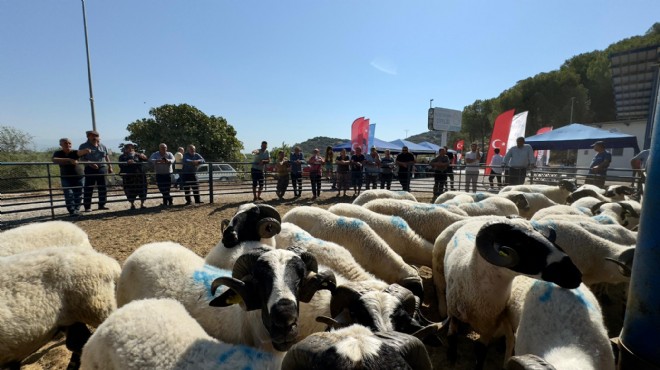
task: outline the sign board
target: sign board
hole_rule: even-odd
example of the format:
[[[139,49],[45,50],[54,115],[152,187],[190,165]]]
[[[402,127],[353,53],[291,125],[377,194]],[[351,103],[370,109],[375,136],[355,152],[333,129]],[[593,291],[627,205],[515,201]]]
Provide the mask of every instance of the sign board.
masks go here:
[[[434,131],[442,131],[459,132],[461,129],[462,115],[462,111],[435,107],[437,108],[429,108],[428,113],[428,129]]]

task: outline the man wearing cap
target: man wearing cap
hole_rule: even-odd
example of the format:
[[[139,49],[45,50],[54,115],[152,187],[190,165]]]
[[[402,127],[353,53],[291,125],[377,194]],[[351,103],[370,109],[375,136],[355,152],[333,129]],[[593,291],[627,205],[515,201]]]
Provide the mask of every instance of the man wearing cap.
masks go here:
[[[523,136],[516,139],[516,147],[508,148],[503,160],[503,164],[507,170],[507,180],[509,185],[519,185],[524,184],[528,167],[529,168],[533,168],[535,164],[535,159],[532,147],[528,144],[525,144],[525,140]]]
[[[82,169],[78,164],[79,157],[89,153],[89,149],[85,149],[76,151],[71,150],[72,144],[70,138],[60,138],[59,143],[61,150],[53,152],[52,161],[60,166],[60,170],[61,186],[64,193],[65,203],[67,209],[70,217],[76,217],[80,216],[79,210],[80,210],[83,187],[83,179],[84,173]]]
[[[79,146],[79,150],[89,149],[89,152],[80,158],[86,163],[84,170],[85,177],[83,197],[83,201],[85,212],[91,211],[91,202],[95,184],[98,191],[98,210],[105,210],[110,209],[105,206],[107,200],[106,179],[107,174],[113,174],[113,169],[109,162],[109,156],[110,152],[105,145],[100,143],[99,133],[94,130],[86,131],[87,141]]]
[[[589,175],[584,183],[588,184],[592,184],[597,186],[603,188],[605,183],[607,173],[607,169],[612,160],[611,154],[605,151],[605,142],[601,141],[596,141],[592,146],[596,153],[589,167]]]

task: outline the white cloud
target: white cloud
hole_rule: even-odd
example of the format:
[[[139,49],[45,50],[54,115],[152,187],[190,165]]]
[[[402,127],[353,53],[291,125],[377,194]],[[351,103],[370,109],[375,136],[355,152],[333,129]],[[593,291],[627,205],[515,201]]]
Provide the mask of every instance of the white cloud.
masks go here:
[[[396,66],[392,63],[388,61],[381,58],[375,58],[375,59],[371,61],[370,65],[376,69],[382,72],[392,75],[397,75],[397,70]]]

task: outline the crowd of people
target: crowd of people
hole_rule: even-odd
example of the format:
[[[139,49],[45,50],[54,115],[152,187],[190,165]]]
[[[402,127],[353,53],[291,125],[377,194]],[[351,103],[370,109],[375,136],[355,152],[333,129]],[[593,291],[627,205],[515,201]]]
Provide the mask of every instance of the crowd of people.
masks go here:
[[[278,151],[274,160],[277,179],[276,196],[283,200],[290,184],[295,199],[302,195],[303,165],[309,165],[309,177],[313,201],[321,197],[321,185],[324,178],[332,184],[331,191],[337,191],[335,197],[346,196],[352,187],[354,197],[359,195],[363,189],[390,189],[395,175],[404,191],[410,191],[410,182],[415,170],[416,158],[405,145],[395,158],[388,149],[381,154],[373,146],[365,156],[361,147],[356,147],[350,154],[344,148],[337,156],[329,145],[322,156],[320,149],[315,149],[307,159],[297,145],[287,157],[283,150]],[[172,186],[184,191],[186,205],[203,203],[200,196],[197,169],[205,160],[193,144],[178,148],[176,154],[172,154],[165,143],[161,143],[158,150],[147,157],[143,152],[137,152],[134,144],[126,143],[118,162],[123,188],[131,209],[137,209],[135,201],[140,200],[139,208],[146,208],[147,188],[146,164],[152,164],[163,206],[173,206],[173,198],[170,193]],[[85,212],[91,212],[94,188],[98,195],[98,210],[107,210],[107,175],[114,172],[109,158],[110,150],[100,142],[100,135],[96,130],[86,131],[87,141],[81,144],[77,150],[72,150],[72,140],[63,137],[59,142],[61,149],[53,153],[52,161],[60,166],[61,185],[64,193],[66,207],[71,217],[80,217],[81,205]],[[503,157],[497,147],[487,167],[490,189],[496,188],[493,180],[497,179],[497,188],[503,187],[503,176],[506,183],[511,185],[524,184],[528,170],[535,167],[536,162],[533,149],[522,136],[516,139],[516,146],[509,148]],[[446,146],[439,149],[436,156],[427,163],[434,176],[433,194],[435,198],[450,189],[454,190],[454,169],[457,158]],[[261,201],[265,178],[266,166],[272,161],[267,142],[263,141],[260,148],[252,152],[251,174],[253,201]],[[596,141],[592,146],[596,153],[589,167],[586,183],[603,187],[612,158],[603,141]],[[477,143],[471,143],[469,151],[463,154],[464,172],[467,191],[476,192],[483,155]],[[646,150],[641,152],[631,160],[631,167],[642,174],[650,151]],[[176,183],[172,183],[173,172],[177,174]]]

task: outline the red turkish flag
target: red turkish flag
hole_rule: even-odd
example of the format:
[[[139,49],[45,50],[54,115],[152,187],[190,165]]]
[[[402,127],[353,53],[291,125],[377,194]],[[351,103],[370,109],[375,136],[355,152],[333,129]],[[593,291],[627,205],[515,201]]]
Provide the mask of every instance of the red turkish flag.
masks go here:
[[[464,140],[459,140],[455,142],[454,149],[458,151],[462,151],[464,147]]]
[[[495,148],[500,148],[500,155],[504,155],[506,152],[511,126],[515,111],[515,109],[512,109],[501,114],[496,118],[490,140],[486,160],[486,164],[488,165],[493,157]],[[490,169],[486,167],[485,173],[486,175],[490,174]]]
[[[369,132],[369,119],[365,119],[364,116],[356,119],[353,123],[351,127],[351,148],[353,151],[357,147],[361,147],[363,152],[363,153],[367,153],[367,149]]]

